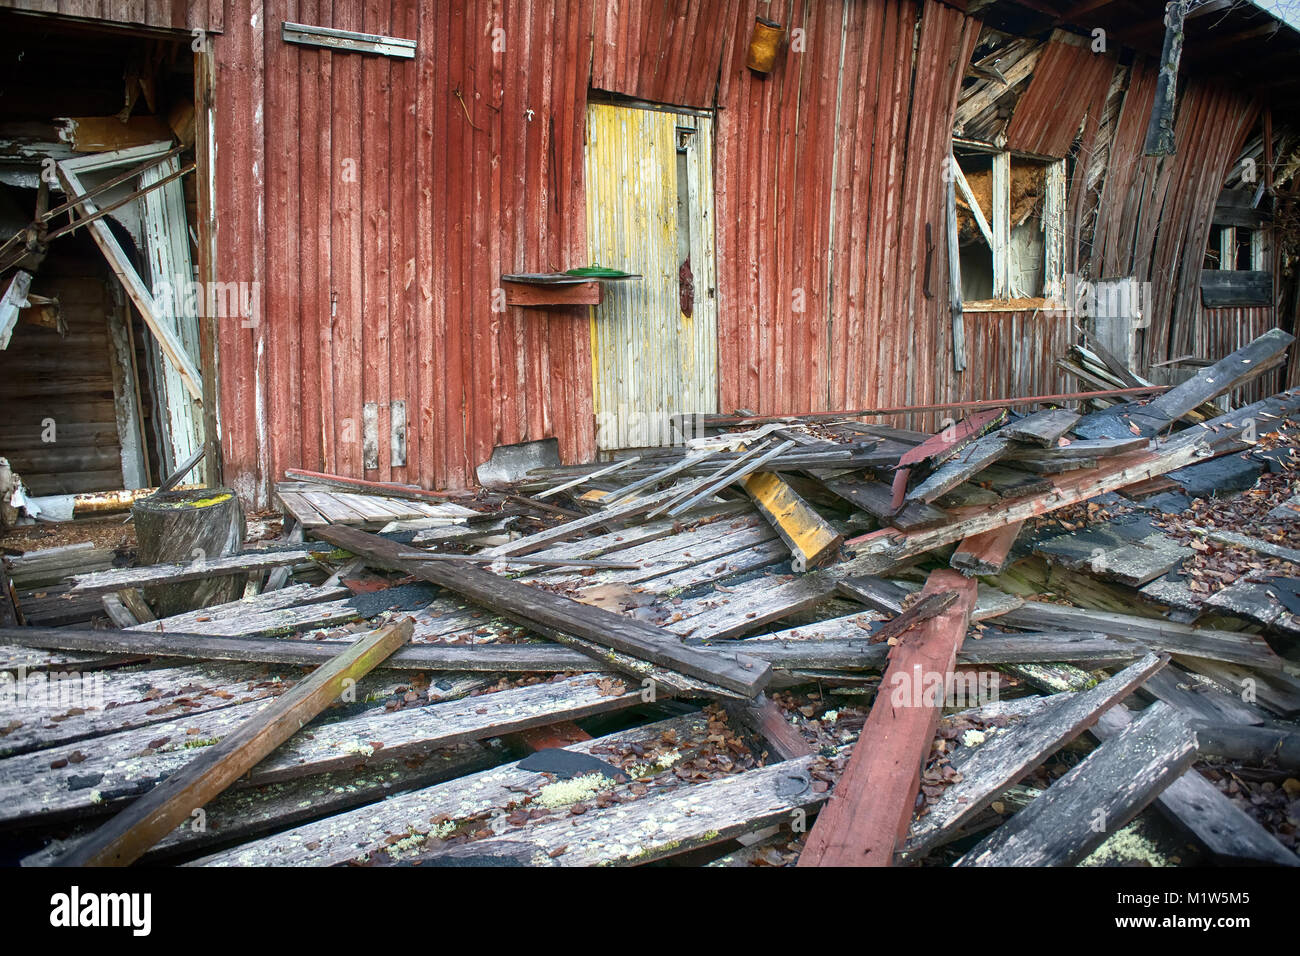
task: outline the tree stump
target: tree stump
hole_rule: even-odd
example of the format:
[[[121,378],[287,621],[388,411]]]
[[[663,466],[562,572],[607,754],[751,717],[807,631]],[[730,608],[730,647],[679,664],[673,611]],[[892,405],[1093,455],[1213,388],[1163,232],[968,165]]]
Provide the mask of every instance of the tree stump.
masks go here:
[[[233,553],[241,547],[245,536],[244,516],[238,497],[228,488],[180,490],[158,493],[136,501],[132,507],[140,565],[199,562]],[[203,580],[150,587],[143,591],[159,618],[237,599],[244,592],[244,575],[215,575]]]

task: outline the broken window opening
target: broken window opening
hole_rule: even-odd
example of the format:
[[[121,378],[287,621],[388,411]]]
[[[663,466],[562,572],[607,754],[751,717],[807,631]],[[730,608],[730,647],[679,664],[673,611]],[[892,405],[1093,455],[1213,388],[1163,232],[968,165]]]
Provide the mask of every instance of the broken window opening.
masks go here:
[[[1064,221],[1064,161],[1047,161],[966,147],[956,147],[952,153],[957,187],[958,233],[962,299],[969,306],[992,306],[1025,300],[1044,305],[1061,291],[1065,246]]]

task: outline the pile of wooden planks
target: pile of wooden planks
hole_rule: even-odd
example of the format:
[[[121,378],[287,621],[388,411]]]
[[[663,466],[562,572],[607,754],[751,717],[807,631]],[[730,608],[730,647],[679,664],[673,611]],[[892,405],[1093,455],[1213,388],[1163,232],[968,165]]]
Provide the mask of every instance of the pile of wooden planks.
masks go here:
[[[1300,483],[1297,390],[1227,413],[1206,406],[1290,340],[1272,334],[1156,399],[1115,395],[1096,413],[1055,401],[1030,409],[985,408],[934,435],[831,415],[773,421],[721,421],[677,448],[530,473],[514,485],[458,495],[292,470],[278,488],[284,531],[226,556],[191,563],[123,566],[122,556],[83,545],[8,561],[17,612],[0,625],[0,832],[48,837],[26,864],[363,865],[634,865],[683,855],[716,865],[1088,865],[1126,851],[1125,833],[1190,835],[1205,861],[1297,865],[1296,835],[1262,809],[1277,791],[1220,789],[1228,768],[1248,767],[1261,782],[1285,779],[1300,758],[1300,684],[1286,581],[1300,574],[1300,518],[1283,509]],[[1262,477],[1239,501],[1249,520],[1224,526],[1221,504],[1197,497],[1196,470],[1244,456]],[[241,598],[159,617],[144,589],[218,574],[244,582]],[[1208,593],[1187,583],[1212,578],[1205,554],[1252,555],[1250,571]],[[1178,488],[1201,525],[1160,510]],[[41,601],[77,609],[50,620]]]

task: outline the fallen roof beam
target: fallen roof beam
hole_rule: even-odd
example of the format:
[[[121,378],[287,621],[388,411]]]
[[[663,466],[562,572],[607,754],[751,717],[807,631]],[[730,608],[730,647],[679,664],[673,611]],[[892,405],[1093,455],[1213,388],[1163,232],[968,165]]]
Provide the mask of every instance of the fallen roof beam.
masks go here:
[[[999,432],[982,437],[965,448],[935,471],[923,482],[907,493],[907,500],[931,503],[966,480],[1003,457],[1014,443]]]
[[[58,860],[60,866],[127,866],[237,780],[319,714],[343,692],[404,643],[410,642],[414,623],[408,619],[368,633],[341,651],[335,658],[295,684],[292,688],[244,722],[240,727],[138,799]]]
[[[993,409],[972,415],[961,422],[947,428],[906,452],[898,459],[898,466],[893,479],[891,506],[895,511],[903,507],[905,500],[922,500],[928,503],[939,496],[939,492],[931,497],[921,498],[915,491],[909,495],[906,490],[912,468],[924,464],[937,467],[979,444],[977,439],[1006,420],[1007,414],[1006,409]]]
[[[472,567],[413,561],[409,558],[421,552],[351,527],[331,525],[312,534],[379,566],[408,573],[461,595],[523,625],[569,635],[712,684],[753,697],[770,681],[771,666],[754,658],[728,652],[687,647],[670,633],[646,623]]]
[[[953,590],[959,594],[957,603],[893,646],[880,689],[849,762],[812,829],[797,865],[801,866],[889,866],[911,820],[923,764],[930,751],[941,713],[948,681],[967,630],[976,595],[976,582],[948,569],[932,572],[926,584],[927,595]],[[941,690],[932,692],[936,680]]]

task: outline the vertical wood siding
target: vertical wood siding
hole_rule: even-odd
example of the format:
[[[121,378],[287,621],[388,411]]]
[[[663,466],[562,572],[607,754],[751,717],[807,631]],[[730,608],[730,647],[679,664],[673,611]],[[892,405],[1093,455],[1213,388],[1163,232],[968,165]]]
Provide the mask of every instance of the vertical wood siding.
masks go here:
[[[717,184],[720,295],[719,342],[720,410],[747,408],[763,413],[811,411],[852,406],[932,401],[954,393],[942,164],[948,153],[956,96],[977,35],[977,23],[938,3],[792,2],[784,22],[804,30],[805,50],[784,52],[771,75],[761,78],[744,69],[748,33],[738,31],[720,87]],[[929,292],[926,298],[926,224],[930,224]]]
[[[1086,114],[1095,118],[1103,107],[1117,58],[1107,54],[1094,53],[1086,39],[1057,30],[1037,60],[1029,86],[1017,102],[1006,135],[1006,148],[1053,158],[1062,158],[1067,155]]]
[[[1194,79],[1180,86],[1175,127],[1176,153],[1168,157],[1145,157],[1142,152],[1148,118],[1155,93],[1156,66],[1140,60],[1133,65],[1130,83],[1116,128],[1093,239],[1091,273],[1102,278],[1129,276],[1151,283],[1152,313],[1143,335],[1142,358],[1143,366],[1191,353],[1204,354],[1213,344],[1236,336],[1234,327],[1208,328],[1212,324],[1236,322],[1233,310],[1201,310],[1199,277],[1211,226],[1212,212],[1226,175],[1258,118],[1258,102],[1210,81]]]
[[[103,21],[117,25],[139,26],[190,31],[197,28],[219,32],[223,29],[225,0],[7,0],[2,6],[24,11]]]
[[[250,317],[220,320],[222,427],[227,478],[250,500],[267,503],[270,484],[290,465],[438,487],[466,486],[494,445],[557,435],[566,461],[595,454],[589,310],[496,309],[501,273],[566,269],[587,260],[584,128],[588,87],[666,104],[717,108],[714,137],[718,303],[718,408],[793,413],[845,407],[914,404],[1060,389],[1053,363],[1071,339],[1065,321],[1031,311],[966,315],[967,371],[954,372],[943,176],[957,99],[979,22],[933,0],[579,0],[359,0],[226,0],[225,34],[216,39],[218,278],[259,284]],[[1139,60],[1105,145],[1110,152],[1088,264],[1094,276],[1136,274],[1157,284],[1149,360],[1199,348],[1209,331],[1172,317],[1198,315],[1195,281],[1218,183],[1254,119],[1254,104],[1204,82],[1180,91],[1177,156],[1159,163],[1139,155],[1154,89],[1154,69]],[[1049,51],[1015,117],[1017,141],[1043,155],[1064,154],[1084,119],[1085,147],[1091,151],[1114,65],[1103,57],[1086,60],[1090,94],[1057,109],[1078,77]],[[280,41],[281,20],[415,38],[418,55],[410,61],[315,50]],[[756,12],[783,23],[788,41],[769,76],[754,75],[743,66]],[[393,464],[389,450],[390,404],[407,403],[407,464]],[[362,455],[363,409],[373,404],[379,431],[377,467],[367,468]]]
[[[228,33],[217,41],[217,185],[219,281],[259,283],[256,320],[221,319],[222,431],[228,480],[252,501],[267,502],[266,488],[290,466],[441,487],[466,485],[494,445],[558,435],[567,460],[593,454],[590,356],[586,310],[505,309],[498,291],[501,273],[563,269],[586,262],[581,123],[590,66],[590,7],[583,4],[425,3],[403,0],[334,4],[309,0],[229,0]],[[285,20],[417,39],[414,61],[324,51],[282,43],[279,24]],[[391,402],[407,402],[407,464],[390,461]],[[379,467],[364,468],[362,410],[372,402],[378,413]]]

